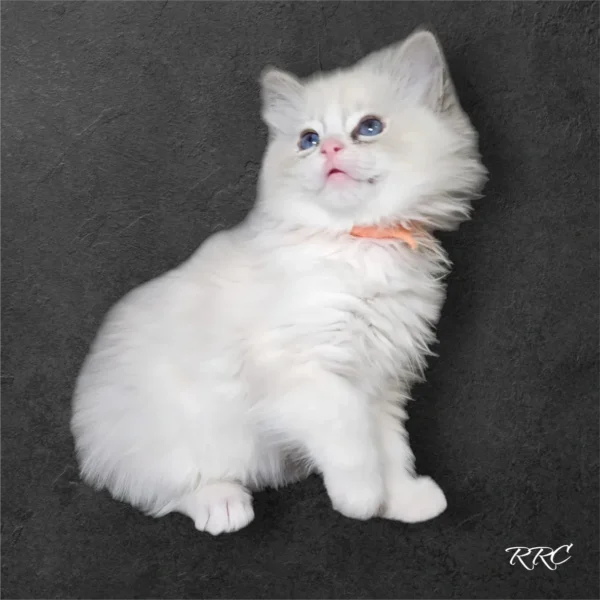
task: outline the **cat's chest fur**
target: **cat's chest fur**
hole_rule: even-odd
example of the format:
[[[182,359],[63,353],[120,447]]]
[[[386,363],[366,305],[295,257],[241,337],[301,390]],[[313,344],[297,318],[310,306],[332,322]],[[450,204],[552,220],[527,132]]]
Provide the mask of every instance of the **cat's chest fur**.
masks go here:
[[[254,325],[259,347],[265,352],[264,356],[282,359],[292,368],[298,365],[317,365],[348,377],[377,380],[401,378],[411,380],[420,375],[429,345],[434,341],[433,324],[438,320],[445,290],[439,279],[441,268],[440,251],[411,250],[401,242],[387,241],[355,240],[342,238],[283,248],[273,259],[275,267],[276,299],[268,305],[269,309]]]

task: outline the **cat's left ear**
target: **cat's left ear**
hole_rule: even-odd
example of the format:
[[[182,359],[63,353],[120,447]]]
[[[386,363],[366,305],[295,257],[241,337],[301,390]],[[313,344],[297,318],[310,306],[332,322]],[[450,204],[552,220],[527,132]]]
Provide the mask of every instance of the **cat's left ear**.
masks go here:
[[[391,77],[394,85],[403,99],[423,104],[434,110],[441,110],[448,100],[447,95],[454,93],[441,45],[434,33],[426,29],[420,28],[414,32],[403,41],[373,53],[366,58],[364,64],[373,70]]]
[[[296,133],[297,125],[301,120],[303,103],[304,89],[302,84],[296,77],[291,74],[273,67],[267,67],[262,73],[260,78],[262,105],[262,118],[268,126],[283,133],[290,132]]]

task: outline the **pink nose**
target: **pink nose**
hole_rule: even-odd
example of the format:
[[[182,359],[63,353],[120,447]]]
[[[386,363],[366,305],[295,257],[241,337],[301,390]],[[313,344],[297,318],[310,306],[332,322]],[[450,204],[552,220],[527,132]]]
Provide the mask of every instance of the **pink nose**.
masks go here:
[[[344,144],[340,141],[336,139],[329,139],[324,141],[321,145],[321,153],[327,156],[328,158],[331,157],[344,148]]]

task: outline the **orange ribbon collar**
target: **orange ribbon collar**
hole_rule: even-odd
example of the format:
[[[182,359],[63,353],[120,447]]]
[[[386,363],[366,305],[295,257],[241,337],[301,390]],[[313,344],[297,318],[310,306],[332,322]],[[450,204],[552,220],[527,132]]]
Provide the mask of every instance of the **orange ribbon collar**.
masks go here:
[[[355,237],[369,238],[374,239],[398,239],[404,241],[411,249],[415,250],[419,244],[415,236],[415,232],[424,232],[423,228],[417,225],[413,225],[409,228],[402,225],[396,225],[391,227],[373,226],[355,226],[351,229],[350,234]]]

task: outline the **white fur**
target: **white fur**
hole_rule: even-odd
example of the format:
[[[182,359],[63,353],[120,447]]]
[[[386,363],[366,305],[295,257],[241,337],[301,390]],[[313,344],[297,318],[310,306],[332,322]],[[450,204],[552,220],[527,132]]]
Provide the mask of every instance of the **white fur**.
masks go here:
[[[76,385],[72,425],[84,480],[156,517],[176,510],[192,517],[197,528],[213,534],[240,529],[253,519],[250,490],[296,481],[314,469],[321,473],[334,508],[357,520],[379,516],[411,522],[433,518],[447,505],[442,491],[429,477],[417,477],[404,425],[404,406],[413,383],[422,377],[444,296],[443,278],[450,264],[436,238],[426,237],[415,251],[400,241],[361,239],[347,235],[352,226],[416,220],[435,229],[452,229],[469,216],[470,201],[478,196],[486,175],[479,160],[476,135],[458,103],[436,37],[421,30],[404,42],[369,56],[350,68],[302,80],[269,68],[262,76],[263,116],[270,133],[255,207],[241,225],[209,237],[186,263],[130,292],[109,312],[86,359]],[[326,184],[319,150],[298,151],[298,135],[309,126],[324,138],[333,135],[344,141],[343,168],[358,181],[342,186]],[[350,133],[364,114],[378,115],[385,121],[385,131],[374,139],[352,141]]]

